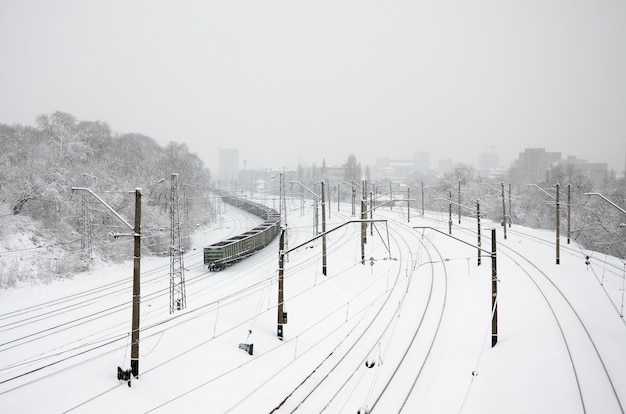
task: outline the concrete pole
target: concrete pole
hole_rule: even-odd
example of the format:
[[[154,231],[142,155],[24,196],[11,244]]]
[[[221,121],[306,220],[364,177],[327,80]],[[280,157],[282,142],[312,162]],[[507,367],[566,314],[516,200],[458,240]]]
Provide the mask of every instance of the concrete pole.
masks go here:
[[[476,202],[477,220],[477,245],[478,249],[477,254],[477,265],[480,266],[481,264],[481,232],[480,211],[480,202],[477,198]]]
[[[560,185],[558,182],[556,185],[556,265],[560,264]]]
[[[278,323],[277,328],[277,335],[280,340],[284,339],[283,338],[283,325],[287,323],[286,313],[284,311],[284,255],[285,249],[284,245],[285,233],[284,228],[281,232],[279,244],[279,258],[278,281],[278,302],[277,313],[278,311],[277,320]]]
[[[135,378],[139,378],[139,344],[140,322],[140,274],[141,252],[141,191],[138,187],[135,191],[135,212],[134,235],[134,257],[133,286],[132,315],[131,350],[131,369],[132,373]]]
[[[449,190],[449,219],[448,223],[449,227],[449,234],[452,234],[452,201],[451,203],[452,192],[450,188]]]
[[[509,207],[508,224],[509,228],[511,228],[512,222],[512,187],[510,182],[508,183],[509,195]]]
[[[461,182],[459,179],[458,186],[458,223],[461,224]]]
[[[571,232],[571,184],[568,184],[567,188],[568,188],[567,192],[568,196],[568,213],[567,232],[567,244],[570,244]]]
[[[410,187],[407,187],[407,217],[409,224],[410,222]]]
[[[363,222],[361,224],[361,260],[362,264],[365,264],[365,253],[366,235],[367,231],[366,224],[367,223]],[[365,203],[366,203],[364,199],[361,199],[361,219],[365,220],[366,218],[366,212]]]
[[[321,184],[321,194],[322,216],[322,234],[323,232],[322,241],[322,260],[323,258],[322,271],[323,275],[327,275],[327,250],[326,234],[325,236],[326,230],[326,215],[325,192],[325,183],[322,179]]]
[[[492,242],[492,251],[491,255],[492,263],[492,298],[491,302],[492,316],[492,348],[496,345],[498,337],[498,323],[497,300],[497,270],[496,247],[496,231],[494,227],[491,234]]]
[[[505,193],[504,184],[502,181],[501,186],[502,203],[503,219],[502,224],[504,232],[504,239],[507,239],[507,217],[506,212]]]

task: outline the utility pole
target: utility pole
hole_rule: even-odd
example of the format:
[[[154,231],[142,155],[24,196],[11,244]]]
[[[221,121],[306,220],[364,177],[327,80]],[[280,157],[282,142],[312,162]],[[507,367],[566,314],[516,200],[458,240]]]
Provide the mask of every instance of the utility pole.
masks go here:
[[[278,305],[277,310],[278,314],[277,323],[278,321],[277,330],[277,335],[280,340],[284,339],[283,338],[283,325],[287,323],[287,314],[284,310],[284,275],[285,237],[285,231],[283,228],[281,232],[279,244],[279,257],[278,280]]]
[[[139,348],[140,314],[140,275],[141,253],[141,191],[138,187],[135,191],[135,211],[134,234],[134,261],[133,284],[132,322],[131,347],[131,369],[134,377],[138,379],[139,373]]]
[[[568,212],[567,231],[567,244],[570,244],[571,230],[571,184],[568,184],[567,189],[568,200],[567,205],[568,203]]]
[[[512,222],[512,187],[510,182],[508,183],[509,195],[509,209],[508,222],[509,228],[511,228]]]
[[[281,227],[287,231],[287,220],[286,191],[285,186],[284,173],[281,172],[279,176],[280,186],[279,192],[280,202],[280,211]],[[288,250],[288,237],[285,237],[285,246]],[[286,259],[288,262],[288,255]]]
[[[390,201],[393,201],[392,184],[391,180],[390,179],[389,186]],[[393,210],[393,203],[390,203],[390,210]]]
[[[177,173],[171,173],[170,216],[171,229],[170,252],[170,307],[169,311],[171,315],[177,310],[181,310],[186,308],[185,279],[184,273],[183,252],[184,252],[182,240],[181,229],[180,207],[178,181],[179,177]]]
[[[452,191],[453,190],[449,189],[449,218],[448,222],[449,228],[449,234],[452,234],[452,199],[451,201],[452,195]]]
[[[505,183],[501,182],[501,188],[502,208],[503,216],[502,221],[502,225],[504,229],[504,239],[506,239],[507,238],[506,233],[506,224],[507,226],[506,214],[505,193],[504,184]]]
[[[365,265],[365,251],[366,237],[367,229],[365,221],[362,221],[361,226],[361,263]],[[361,198],[361,220],[365,220],[366,218],[366,212],[365,199]]]
[[[340,212],[340,183],[337,183],[337,200],[338,212]]]
[[[497,256],[496,251],[497,247],[496,238],[496,230],[494,227],[491,231],[491,239],[492,243],[490,252],[484,250],[480,250],[490,255],[492,263],[492,290],[491,304],[492,314],[492,348],[497,344],[498,329],[497,295]],[[461,239],[447,234],[443,230],[428,226],[424,226],[422,227],[414,227],[414,229],[430,229],[441,234],[473,247],[478,247]]]
[[[422,180],[421,183],[421,200],[422,212],[422,216],[423,218],[425,213],[424,200],[424,184]]]
[[[322,179],[321,184],[321,196],[322,218],[322,231],[323,235],[322,240],[322,257],[323,261],[322,270],[323,275],[326,276],[327,274],[327,257],[326,226],[326,215],[325,192],[325,183]]]
[[[322,234],[314,236],[313,238],[302,243],[288,250],[285,250],[284,241],[284,229],[281,233],[279,245],[279,257],[278,280],[278,304],[277,308],[278,316],[277,335],[279,339],[283,340],[283,325],[287,324],[287,312],[284,311],[284,286],[285,264],[284,259],[285,255],[304,246],[325,235],[341,228],[351,223],[359,222],[363,225],[363,221],[372,223],[377,222],[386,222],[387,220],[366,220],[351,220],[340,225]],[[387,246],[389,246],[389,242],[388,227],[387,230]],[[362,250],[362,263],[365,264],[363,249]],[[366,204],[362,199],[362,205]],[[391,253],[388,249],[390,255],[389,259],[391,259]]]
[[[367,184],[367,180],[363,180],[362,183],[362,198],[364,201],[365,205],[365,209],[367,209],[367,202],[368,198],[367,196],[368,192],[367,188],[368,188]],[[364,222],[365,228],[365,232],[367,232],[367,223]],[[367,217],[367,213],[365,213],[365,214],[362,218],[362,219],[366,219]]]
[[[495,228],[491,230],[492,248],[491,258],[492,262],[492,298],[491,302],[492,316],[492,348],[496,345],[498,337],[498,323],[497,300],[497,271],[496,248],[496,232]]]
[[[481,226],[480,217],[481,219],[480,212],[480,201],[478,198],[476,201],[477,223],[477,248],[478,246],[477,255],[477,265],[480,266],[481,264]]]
[[[81,217],[82,221],[81,247],[83,258],[88,260],[91,259],[92,253],[91,228],[91,217],[87,201],[87,192],[83,192],[81,205],[82,213]],[[94,178],[97,178],[87,173],[83,173],[84,181],[84,186],[89,187],[89,177]]]
[[[410,187],[407,187],[407,222],[410,223]]]
[[[373,214],[375,207],[374,202],[374,198],[373,193],[374,192],[370,191],[370,219],[373,219]],[[373,224],[371,224],[370,227],[370,235],[373,236]]]
[[[461,224],[461,182],[459,179],[458,186],[458,223]]]
[[[315,199],[313,200],[314,206],[314,218],[313,216],[314,221],[313,236],[315,236],[319,234],[319,212],[318,201],[319,200]]]
[[[131,341],[131,369],[132,375],[137,379],[139,375],[139,341],[140,319],[140,274],[141,252],[141,188],[135,188],[135,218],[134,227],[123,218],[116,211],[89,188],[81,187],[72,187],[72,191],[82,190],[90,193],[131,230],[134,238],[133,283],[132,314]]]
[[[558,182],[556,185],[556,265],[560,264],[560,186]]]

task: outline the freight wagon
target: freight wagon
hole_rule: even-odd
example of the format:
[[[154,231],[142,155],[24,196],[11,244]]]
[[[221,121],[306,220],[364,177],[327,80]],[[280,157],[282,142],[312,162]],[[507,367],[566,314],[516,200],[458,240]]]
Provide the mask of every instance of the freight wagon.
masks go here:
[[[226,266],[242,260],[268,245],[280,232],[280,215],[276,210],[254,202],[232,196],[223,195],[222,200],[226,203],[234,206],[262,218],[264,222],[250,230],[241,234],[213,244],[204,248],[204,263],[210,271],[216,271],[223,270]]]

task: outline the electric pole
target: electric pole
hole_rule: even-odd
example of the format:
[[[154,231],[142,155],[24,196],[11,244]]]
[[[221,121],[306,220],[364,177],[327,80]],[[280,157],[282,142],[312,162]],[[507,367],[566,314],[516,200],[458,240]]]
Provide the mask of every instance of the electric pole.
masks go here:
[[[556,265],[560,264],[560,185],[558,182],[556,185]]]
[[[477,223],[477,245],[478,249],[477,254],[477,265],[480,266],[481,264],[481,232],[480,211],[480,201],[478,198],[476,201]]]
[[[184,250],[182,241],[178,177],[177,173],[171,173],[170,212],[171,235],[170,246],[170,307],[169,311],[171,315],[177,310],[181,310],[186,308],[186,303],[185,282],[183,256]]]
[[[280,202],[280,209],[281,227],[287,232],[287,218],[286,193],[284,175],[283,173],[280,173],[280,188],[279,192]],[[285,243],[286,251],[288,248],[288,237],[285,237]],[[286,256],[286,260],[288,261],[288,256]]]
[[[81,217],[82,223],[81,246],[82,254],[84,259],[90,259],[92,255],[91,228],[91,217],[87,201],[87,193],[83,191],[81,205],[82,213]],[[84,181],[84,185],[88,187],[89,181],[89,177],[94,177],[86,173],[83,173]]]
[[[326,234],[326,214],[325,191],[325,183],[322,179],[321,184],[321,196],[322,218],[322,231],[323,235],[322,240],[322,257],[323,261],[322,270],[323,275],[327,276],[327,252],[326,247],[327,249]]]
[[[449,226],[449,234],[452,234],[452,195],[452,191],[453,190],[449,189],[449,218],[448,222]]]
[[[567,189],[568,200],[567,205],[568,203],[568,212],[567,231],[567,244],[570,244],[571,230],[571,184],[568,184]]]
[[[492,251],[491,255],[492,265],[492,298],[491,302],[492,316],[492,348],[496,345],[498,337],[498,323],[497,300],[497,271],[496,248],[496,232],[495,228],[491,230],[492,246]]]
[[[362,221],[361,226],[361,260],[362,264],[365,264],[365,252],[366,236],[367,230],[365,221]],[[364,220],[366,219],[366,212],[365,199],[361,198],[361,219]]]
[[[279,257],[278,280],[278,303],[277,310],[278,314],[277,321],[277,335],[280,340],[284,339],[283,338],[283,325],[287,323],[287,315],[284,311],[284,267],[285,245],[284,243],[285,239],[285,231],[283,228],[281,232],[279,244]]]
[[[458,186],[458,223],[461,224],[461,182],[459,179]]]
[[[509,213],[508,222],[509,228],[511,228],[512,220],[512,187],[510,182],[508,183],[509,195]]]
[[[421,183],[421,202],[422,212],[422,216],[423,218],[425,213],[424,200],[424,184],[422,180]]]
[[[140,274],[141,252],[141,189],[135,188],[135,218],[134,227],[123,218],[108,204],[90,189],[83,187],[72,187],[72,191],[76,191],[80,190],[89,192],[132,231],[132,235],[134,239],[133,281],[132,312],[131,341],[131,372],[134,377],[138,379],[139,371],[139,342],[140,320]]]
[[[407,187],[407,222],[410,223],[410,187]]]
[[[139,375],[139,342],[140,320],[140,274],[141,252],[141,191],[138,187],[135,191],[135,211],[134,234],[134,260],[133,283],[132,321],[131,346],[131,366],[132,374],[137,379]]]
[[[502,199],[503,219],[502,223],[504,234],[504,239],[507,239],[507,219],[506,212],[505,193],[504,184],[502,181],[501,185],[502,191],[501,196],[502,194]]]

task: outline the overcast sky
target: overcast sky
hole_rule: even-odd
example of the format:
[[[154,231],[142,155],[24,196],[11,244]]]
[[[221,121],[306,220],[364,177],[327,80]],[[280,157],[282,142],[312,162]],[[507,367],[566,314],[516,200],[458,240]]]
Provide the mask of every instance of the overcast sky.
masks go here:
[[[607,162],[619,172],[624,170],[626,146],[626,2],[622,0],[474,0],[470,1],[410,0],[222,0],[176,1],[0,0],[0,123],[34,125],[37,115],[61,110],[81,120],[106,121],[116,133],[136,132],[151,136],[163,145],[170,141],[184,142],[212,169],[217,169],[217,149],[237,148],[249,167],[295,167],[298,163],[340,165],[351,152],[364,164],[373,165],[376,158],[411,159],[415,151],[430,151],[433,164],[441,158],[476,164],[478,153],[496,150],[504,167],[527,147],[540,147],[596,162]]]

